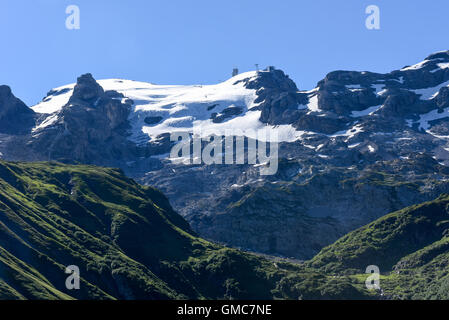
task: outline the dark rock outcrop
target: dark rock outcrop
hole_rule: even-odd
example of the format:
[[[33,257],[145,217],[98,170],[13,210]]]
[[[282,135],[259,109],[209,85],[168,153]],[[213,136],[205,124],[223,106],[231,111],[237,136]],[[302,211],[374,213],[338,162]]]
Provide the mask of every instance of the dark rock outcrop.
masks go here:
[[[211,118],[214,123],[220,123],[228,119],[243,113],[243,107],[233,106],[224,109],[219,113],[215,112],[211,114]]]
[[[298,89],[296,85],[282,70],[272,69],[268,71],[259,71],[257,77],[250,80],[246,80],[245,87],[249,89],[255,89],[257,94],[255,102],[259,104],[257,108],[262,111],[261,114],[260,121],[269,124],[281,124],[292,123],[297,120],[300,115],[298,111],[299,105],[307,103],[307,96],[298,92]]]
[[[149,125],[154,125],[160,122],[163,118],[160,116],[152,116],[154,117],[148,116],[150,117],[145,117],[144,122]]]
[[[102,87],[97,83],[90,73],[78,77],[77,82],[74,88],[72,96],[70,97],[69,104],[81,103],[81,104],[85,103],[92,104],[96,102],[99,99],[104,96],[104,91]]]
[[[119,100],[123,95],[117,92],[111,91],[105,92],[90,74],[86,74],[79,77],[69,101],[61,110],[57,121],[52,126],[52,130],[43,130],[37,131],[38,138],[31,141],[32,148],[44,158],[60,160],[65,159],[87,163],[102,163],[124,159],[135,151],[135,147],[126,139],[126,132],[128,128],[128,117],[130,110],[130,105]]]
[[[14,96],[9,86],[1,85],[0,88],[0,133],[9,134],[24,134],[30,132],[35,122],[35,113],[20,100]]]

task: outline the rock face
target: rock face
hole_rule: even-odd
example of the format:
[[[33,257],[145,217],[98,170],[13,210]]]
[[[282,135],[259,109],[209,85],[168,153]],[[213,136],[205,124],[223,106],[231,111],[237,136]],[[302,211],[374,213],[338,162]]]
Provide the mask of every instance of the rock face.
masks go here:
[[[128,127],[128,117],[131,107],[130,103],[122,103],[123,95],[112,91],[105,91],[94,79],[91,74],[86,74],[79,77],[74,88],[73,93],[68,102],[59,112],[56,119],[51,125],[52,129],[47,131],[47,127],[38,128],[34,131],[34,135],[29,144],[36,154],[42,159],[48,159],[71,161],[77,161],[85,163],[104,163],[118,161],[126,158],[128,153],[133,151],[133,145],[126,140],[126,131]]]
[[[74,104],[78,103],[91,105],[96,103],[96,101],[100,99],[104,95],[104,91],[102,87],[95,81],[91,74],[85,74],[78,77],[77,82],[74,88],[73,93],[69,100],[69,103]]]
[[[5,85],[0,85],[0,133],[7,134],[23,134],[29,132],[34,125],[35,121],[35,115],[33,111],[29,108],[19,99],[14,96],[11,91],[10,87]]]
[[[282,160],[277,175],[261,182],[257,171],[247,167],[237,169],[214,167],[208,172],[178,170],[175,174],[164,170],[165,175],[152,173],[143,180],[150,184],[156,184],[168,194],[175,207],[179,208],[194,230],[205,237],[247,250],[302,259],[310,259],[322,248],[332,243],[342,235],[389,212],[397,210],[412,204],[433,199],[442,193],[449,192],[449,183],[445,180],[449,172],[445,166],[439,165],[432,157],[416,154],[407,160],[383,161],[366,166],[360,164],[352,168],[348,168],[311,161],[304,158],[300,160]],[[351,163],[359,162],[364,157],[355,155]],[[234,182],[229,189],[222,187]],[[204,175],[210,177],[205,183]],[[177,186],[172,183],[176,178]]]
[[[352,71],[335,71],[330,73],[311,90],[298,90],[296,85],[283,71],[272,68],[263,71],[241,74],[220,84],[207,86],[162,86],[128,80],[114,79],[95,81],[91,75],[81,75],[77,83],[52,90],[42,102],[33,108],[38,114],[31,133],[19,136],[0,134],[0,157],[13,160],[55,160],[121,167],[126,174],[145,184],[155,185],[167,194],[174,206],[190,223],[196,232],[210,239],[254,251],[303,259],[309,258],[342,235],[387,213],[405,206],[432,199],[448,189],[449,140],[449,55],[446,51],[430,55],[423,62],[384,74]],[[170,133],[185,130],[192,134],[192,127],[199,124],[207,129],[251,129],[268,128],[279,132],[279,169],[274,176],[260,176],[260,167],[265,164],[217,165],[187,165],[172,162],[168,155],[174,142],[170,140]]]
[[[252,89],[256,90],[257,98],[254,103],[259,103],[258,107],[261,111],[260,121],[265,123],[277,125],[280,124],[290,124],[299,118],[301,114],[298,110],[299,105],[306,102],[307,98],[305,94],[298,93],[298,89],[292,80],[280,70],[273,69],[273,70],[258,73],[258,77],[247,82],[245,85],[248,89]]]

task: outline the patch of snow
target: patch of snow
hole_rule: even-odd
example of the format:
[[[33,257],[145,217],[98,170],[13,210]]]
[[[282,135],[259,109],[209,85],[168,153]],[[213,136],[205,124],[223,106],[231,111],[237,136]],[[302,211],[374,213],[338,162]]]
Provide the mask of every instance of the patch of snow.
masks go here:
[[[356,147],[360,145],[362,143],[359,142],[357,143],[355,143],[347,146],[349,147],[347,148],[351,149]]]
[[[310,94],[308,95],[313,94],[319,91],[320,87],[317,87],[310,90],[304,91],[299,91],[299,92],[308,94]]]
[[[362,91],[365,88],[363,88],[358,84],[355,84],[351,85],[345,85],[346,88],[352,92]]]
[[[33,127],[32,132],[34,132],[36,131],[52,125],[53,124],[58,120],[58,113],[54,113],[48,117],[40,124],[34,128]]]
[[[309,145],[303,144],[303,146],[310,149],[315,150],[315,147],[311,145]]]
[[[434,120],[441,119],[447,117],[449,117],[449,108],[445,108],[442,113],[438,113],[437,109],[431,111],[425,114],[420,115],[419,124],[419,129],[424,129],[426,132],[430,127],[429,121],[430,122]]]
[[[319,107],[318,100],[318,94],[315,94],[311,97],[309,97],[309,103],[307,105],[308,109],[312,112],[319,112],[321,111]]]
[[[396,81],[402,84],[404,83],[404,77],[402,76],[401,75],[399,79],[393,79],[391,80]]]
[[[445,69],[449,68],[449,63],[438,63],[437,66],[437,68],[433,70],[429,71],[432,73],[434,73],[443,69]]]
[[[383,105],[379,105],[377,106],[373,106],[363,110],[359,111],[352,111],[351,115],[349,116],[354,117],[362,117],[367,115],[371,115],[381,108],[382,106]]]
[[[53,89],[54,93],[46,97],[39,103],[31,107],[32,110],[37,113],[41,113],[50,114],[59,111],[69,100],[73,92],[73,87],[74,89],[75,84],[68,84],[70,85],[63,86]]]
[[[418,63],[414,65],[410,66],[400,69],[400,71],[401,71],[418,70],[424,67],[427,62],[429,62],[428,60],[424,60],[424,61]]]
[[[375,93],[376,95],[380,95],[384,93],[384,91],[385,85],[383,84],[372,84],[371,86],[374,90],[375,88]]]
[[[349,137],[344,141],[346,142],[353,138],[357,133],[364,132],[363,128],[361,124],[357,124],[351,128],[347,130],[340,131],[332,135],[329,136],[332,137],[338,137],[342,136]]]
[[[449,86],[449,81],[447,81],[445,82],[440,84],[434,87],[428,88],[419,89],[411,90],[412,91],[419,95],[421,100],[430,100],[437,96],[438,93],[441,88]]]
[[[228,129],[231,133],[236,129],[243,130],[245,136],[251,138],[255,139],[257,138],[262,141],[287,142],[292,142],[301,138],[301,136],[308,132],[296,130],[292,125],[281,125],[275,126],[267,125],[259,121],[261,111],[247,111],[244,115],[232,119],[222,123],[213,123],[212,120],[196,121],[194,123],[195,128],[199,128],[205,133],[205,137],[211,133],[219,135],[224,135]],[[266,132],[266,137],[257,136],[258,130],[262,130]]]

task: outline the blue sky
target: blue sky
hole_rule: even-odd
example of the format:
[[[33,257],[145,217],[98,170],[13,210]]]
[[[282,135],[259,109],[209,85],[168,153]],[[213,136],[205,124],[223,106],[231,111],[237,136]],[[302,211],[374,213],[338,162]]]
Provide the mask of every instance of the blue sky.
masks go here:
[[[188,0],[126,0],[1,0],[0,5],[0,38],[2,42],[0,53],[0,84],[9,84],[16,95],[29,105],[37,104],[51,88],[74,82],[79,74],[90,72],[98,79],[116,77],[165,84],[202,84],[215,83],[228,78],[234,65],[242,71],[253,70],[255,62],[262,66],[273,65],[284,70],[297,84],[300,89],[310,89],[329,72],[335,70],[368,70],[378,72],[386,72],[420,61],[432,52],[449,49],[447,33],[449,29],[449,1],[445,0],[270,0]],[[372,4],[380,6],[381,30],[365,29],[365,8]],[[65,28],[66,7],[72,3],[80,7],[80,30],[69,30]]]

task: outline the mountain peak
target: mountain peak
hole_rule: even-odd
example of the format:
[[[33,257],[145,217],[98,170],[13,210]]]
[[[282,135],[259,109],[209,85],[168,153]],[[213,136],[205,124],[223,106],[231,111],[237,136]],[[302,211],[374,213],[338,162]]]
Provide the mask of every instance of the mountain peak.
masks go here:
[[[434,53],[428,56],[425,60],[432,60],[439,59],[443,59],[447,61],[449,60],[449,50],[445,51],[442,51]]]
[[[90,73],[86,73],[77,78],[77,82],[73,90],[73,93],[68,103],[72,103],[80,100],[84,102],[93,102],[102,96],[104,92],[103,88],[101,87]]]
[[[241,81],[246,81],[245,87],[249,89],[263,89],[284,91],[293,92],[297,92],[298,89],[294,81],[289,78],[290,77],[281,70],[273,67],[269,67],[265,70],[257,72],[257,76],[243,80]]]
[[[27,106],[21,100],[14,96],[10,87],[6,85],[0,85],[0,133],[5,133],[14,134],[23,133],[29,126],[33,124],[34,111]]]
[[[11,88],[9,86],[5,85],[0,85],[0,99],[3,99],[3,97],[11,95],[12,91],[11,93]]]

